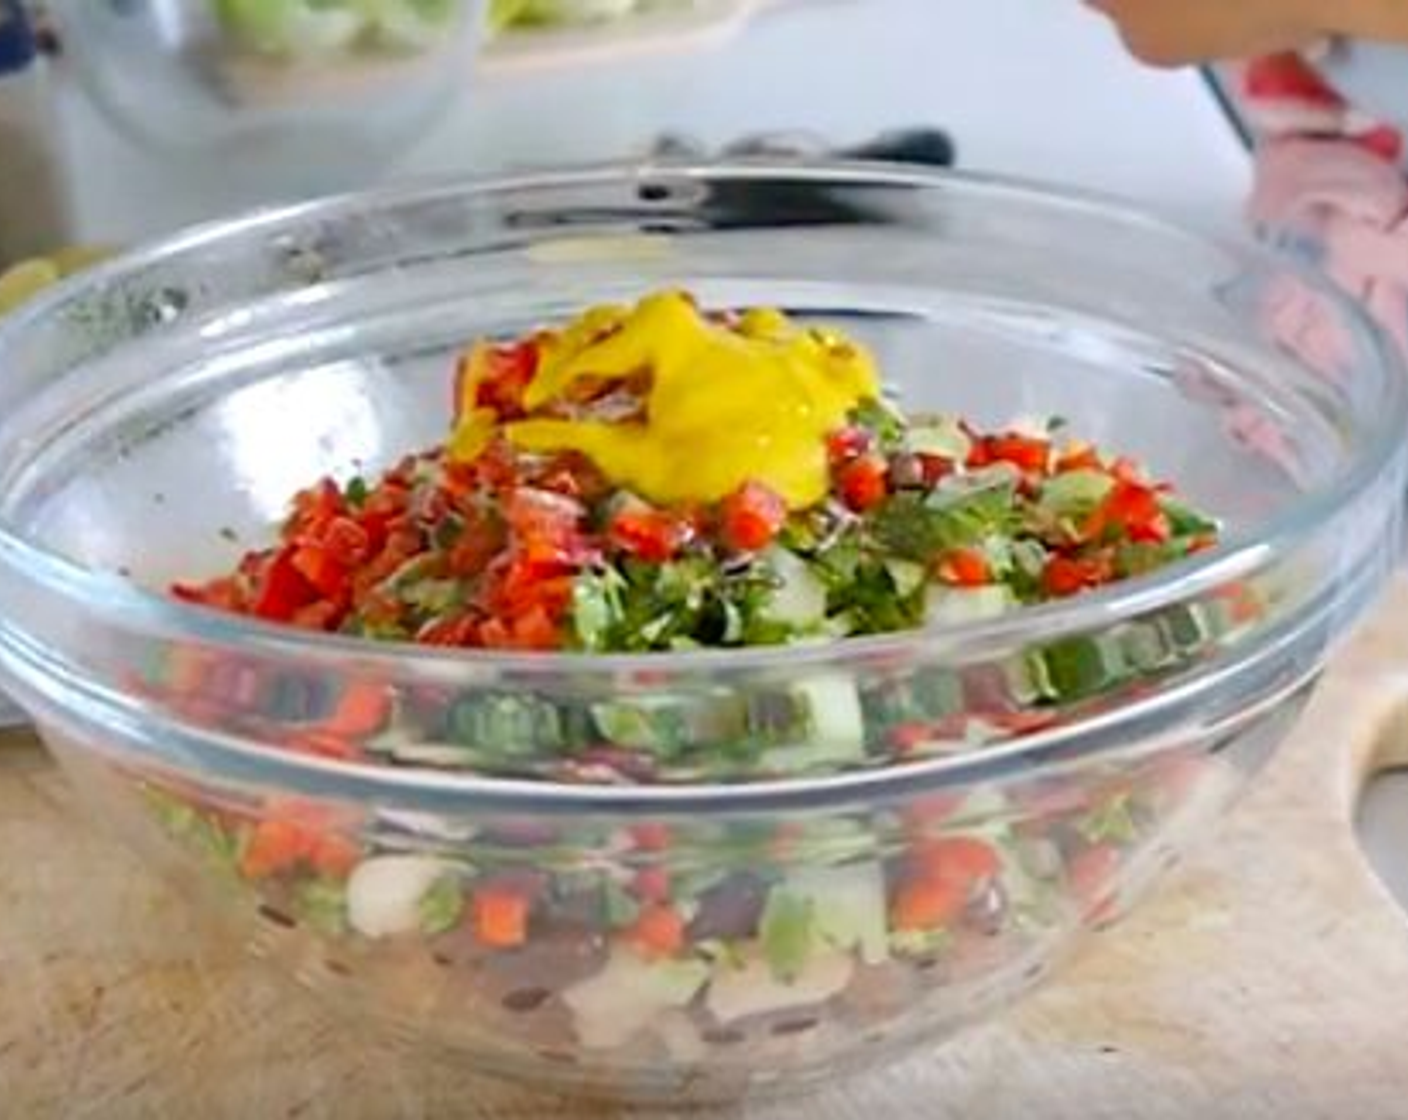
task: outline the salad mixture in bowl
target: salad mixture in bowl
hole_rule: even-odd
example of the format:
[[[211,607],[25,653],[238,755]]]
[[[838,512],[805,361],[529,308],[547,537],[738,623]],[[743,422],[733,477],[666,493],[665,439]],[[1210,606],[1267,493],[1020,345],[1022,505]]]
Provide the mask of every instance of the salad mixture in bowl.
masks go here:
[[[684,292],[660,291],[630,306],[594,306],[569,323],[502,342],[478,341],[459,360],[448,439],[375,477],[323,478],[296,493],[274,544],[247,551],[229,573],[171,588],[180,600],[270,621],[375,640],[494,650],[641,653],[818,643],[984,619],[1149,573],[1216,544],[1219,527],[1133,463],[1061,433],[1057,420],[982,433],[951,415],[908,417],[884,396],[876,362],[853,338],[821,326],[804,327],[773,308],[708,312]],[[342,757],[579,781],[688,782],[792,774],[961,752],[988,734],[1035,730],[1055,722],[1055,708],[989,712],[909,680],[904,693],[824,677],[801,687],[720,690],[577,705],[514,697],[390,706],[374,686],[346,702],[378,713],[369,740],[303,744]],[[1059,702],[1090,686],[1080,659],[1092,650],[1051,651],[1011,670],[1009,682]],[[1256,615],[1255,590],[1232,587],[1221,602],[1189,619],[1196,646]],[[258,711],[238,702],[236,715],[257,720]]]
[[[1396,550],[1408,389],[1354,314],[1274,262],[1077,198],[917,171],[744,165],[591,172],[346,199],[230,223],[109,265],[39,300],[0,332],[0,414],[0,671],[89,801],[210,915],[345,1015],[490,1073],[631,1099],[705,1099],[799,1088],[912,1051],[1009,1002],[1051,969],[1082,931],[1118,915],[1228,804],[1296,719],[1332,643],[1382,583]],[[1286,284],[1302,285],[1343,333],[1343,369],[1307,368],[1264,310]]]

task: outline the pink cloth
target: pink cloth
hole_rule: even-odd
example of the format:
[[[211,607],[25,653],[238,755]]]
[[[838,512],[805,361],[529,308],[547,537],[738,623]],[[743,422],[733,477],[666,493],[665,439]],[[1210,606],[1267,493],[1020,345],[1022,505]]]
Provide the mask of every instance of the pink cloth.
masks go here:
[[[1321,245],[1325,271],[1375,317],[1404,353],[1408,355],[1408,184],[1399,163],[1405,139],[1395,130],[1360,113],[1323,80],[1309,60],[1296,54],[1278,54],[1253,61],[1239,76],[1238,87],[1243,105],[1260,134],[1249,214],[1254,223],[1272,231],[1293,233]],[[1347,342],[1305,287],[1289,281],[1268,309],[1278,328],[1296,339],[1296,350],[1319,369],[1328,364],[1341,368]]]
[[[1399,345],[1408,354],[1408,183],[1398,167],[1347,139],[1284,137],[1264,141],[1257,156],[1256,182],[1248,210],[1256,224],[1309,236],[1323,246],[1322,268],[1351,296],[1360,301]]]

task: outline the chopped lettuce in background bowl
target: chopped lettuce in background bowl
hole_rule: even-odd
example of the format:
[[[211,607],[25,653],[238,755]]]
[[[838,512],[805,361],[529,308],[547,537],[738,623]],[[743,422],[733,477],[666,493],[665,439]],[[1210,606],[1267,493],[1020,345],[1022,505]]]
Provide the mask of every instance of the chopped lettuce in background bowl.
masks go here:
[[[650,11],[691,6],[691,0],[491,0],[488,17],[490,29],[493,33],[534,28],[572,27],[612,21]]]
[[[343,51],[364,50],[402,53],[431,49],[458,26],[465,0],[212,0],[219,24],[248,48],[263,54],[286,57],[307,57]]]

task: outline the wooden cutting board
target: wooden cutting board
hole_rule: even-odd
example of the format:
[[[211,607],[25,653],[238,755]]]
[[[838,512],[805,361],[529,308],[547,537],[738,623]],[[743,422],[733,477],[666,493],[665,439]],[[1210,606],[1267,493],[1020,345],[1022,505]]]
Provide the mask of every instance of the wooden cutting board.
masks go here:
[[[935,1051],[800,1102],[747,1106],[716,1115],[755,1120],[806,1113],[812,1120],[953,1117],[1154,1120],[1208,1117],[1383,1120],[1408,1114],[1408,922],[1363,861],[1351,831],[1354,806],[1367,774],[1408,759],[1408,634],[1397,621],[1408,607],[1406,581],[1337,661],[1298,733],[1202,851],[1124,924],[1097,936],[1057,979],[1010,1013]],[[436,1117],[616,1118],[634,1113],[549,1100],[438,1067],[392,1062],[354,1030],[326,1021],[311,1004],[248,966],[235,949],[193,936],[180,903],[135,862],[68,813],[66,784],[39,748],[13,734],[0,752],[0,1115],[17,1117],[386,1118]]]

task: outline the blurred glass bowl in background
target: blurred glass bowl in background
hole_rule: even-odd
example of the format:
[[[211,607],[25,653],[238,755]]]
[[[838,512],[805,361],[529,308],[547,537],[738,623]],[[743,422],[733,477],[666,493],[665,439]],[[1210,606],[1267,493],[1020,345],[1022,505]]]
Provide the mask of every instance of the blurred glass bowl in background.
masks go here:
[[[174,162],[219,159],[223,172],[276,193],[305,193],[347,188],[366,180],[379,164],[414,144],[470,81],[485,19],[481,0],[51,0],[65,55],[85,93],[107,120],[129,138]]]

